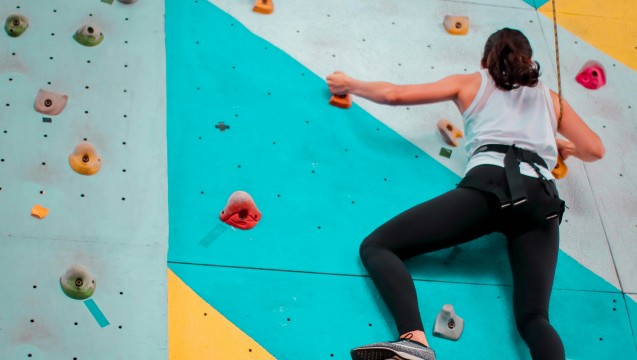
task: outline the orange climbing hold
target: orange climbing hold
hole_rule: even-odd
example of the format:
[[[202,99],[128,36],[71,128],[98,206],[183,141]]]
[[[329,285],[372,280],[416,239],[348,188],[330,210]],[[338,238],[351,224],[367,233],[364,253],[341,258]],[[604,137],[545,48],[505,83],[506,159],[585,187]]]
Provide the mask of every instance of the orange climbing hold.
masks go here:
[[[45,208],[38,204],[37,204],[32,208],[31,215],[34,217],[41,219],[45,218],[48,214],[49,210],[46,208]]]
[[[255,12],[263,14],[271,14],[273,11],[273,4],[272,0],[257,0],[254,5],[253,10]]]
[[[558,155],[557,163],[555,167],[552,171],[553,176],[557,179],[561,179],[567,176],[568,172],[568,168],[565,163],[561,156]]]
[[[102,163],[101,158],[92,144],[88,142],[82,142],[75,147],[74,151],[70,154],[68,158],[71,168],[78,173],[84,175],[94,175],[99,171]]]
[[[445,119],[441,119],[437,124],[437,127],[444,141],[450,146],[457,147],[457,138],[463,137],[463,132],[449,121]]]
[[[443,24],[445,29],[449,34],[456,35],[467,35],[469,28],[469,18],[466,16],[456,16],[446,15]]]
[[[241,191],[235,191],[230,197],[224,210],[220,214],[220,219],[227,224],[239,229],[247,230],[255,227],[262,217],[252,197],[247,192]]]
[[[585,64],[576,77],[576,81],[586,88],[589,89],[594,90],[599,88],[606,84],[606,79],[604,66],[600,63],[596,61],[592,60],[585,63]]]
[[[329,102],[330,105],[345,109],[347,109],[351,107],[352,103],[351,96],[348,94],[344,95],[332,95],[332,96]]]

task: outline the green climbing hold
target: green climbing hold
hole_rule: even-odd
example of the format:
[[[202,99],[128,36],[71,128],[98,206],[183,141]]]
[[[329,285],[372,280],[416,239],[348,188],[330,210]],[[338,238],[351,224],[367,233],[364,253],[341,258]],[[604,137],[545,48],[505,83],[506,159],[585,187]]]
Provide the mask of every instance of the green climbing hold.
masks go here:
[[[82,300],[90,298],[94,293],[96,285],[95,278],[90,273],[87,268],[81,265],[74,265],[67,270],[60,278],[60,284],[64,293],[73,299]]]
[[[79,43],[85,46],[95,46],[101,43],[104,38],[104,36],[101,31],[97,26],[91,25],[84,25],[78,29],[74,35],[74,39]]]
[[[451,149],[446,149],[448,148],[441,147],[439,154],[439,155],[444,157],[449,158],[451,157],[452,151]]]
[[[28,27],[29,23],[28,19],[24,16],[16,14],[9,16],[6,21],[5,25],[5,29],[8,35],[12,37],[17,37],[24,33]]]

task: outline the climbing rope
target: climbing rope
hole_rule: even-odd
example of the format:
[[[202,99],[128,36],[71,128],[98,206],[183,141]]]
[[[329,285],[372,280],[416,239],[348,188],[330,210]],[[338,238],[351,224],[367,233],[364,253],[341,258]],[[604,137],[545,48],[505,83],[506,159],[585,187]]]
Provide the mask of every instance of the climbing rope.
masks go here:
[[[554,29],[555,48],[556,54],[556,62],[558,82],[558,90],[559,104],[560,108],[559,115],[557,122],[557,127],[559,128],[562,119],[563,111],[562,88],[561,87],[561,76],[560,65],[559,48],[558,37],[557,20],[556,11],[555,0],[552,0],[553,19]]]

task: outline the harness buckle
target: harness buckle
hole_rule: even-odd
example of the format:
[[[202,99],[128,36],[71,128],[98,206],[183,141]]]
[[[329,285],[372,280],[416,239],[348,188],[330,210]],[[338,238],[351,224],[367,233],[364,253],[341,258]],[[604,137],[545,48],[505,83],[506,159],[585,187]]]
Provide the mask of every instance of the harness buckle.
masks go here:
[[[523,197],[517,200],[513,201],[513,205],[514,207],[524,203],[528,201],[526,197]]]
[[[560,215],[556,213],[551,213],[553,214],[550,214],[546,216],[546,220],[550,220],[558,217]]]

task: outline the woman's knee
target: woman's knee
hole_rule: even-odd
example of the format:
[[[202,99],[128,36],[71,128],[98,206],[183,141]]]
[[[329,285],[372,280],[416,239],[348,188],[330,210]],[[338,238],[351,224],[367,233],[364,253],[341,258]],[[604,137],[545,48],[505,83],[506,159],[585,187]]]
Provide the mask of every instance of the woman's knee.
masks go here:
[[[376,232],[366,237],[361,244],[359,250],[359,254],[362,261],[365,266],[367,266],[371,260],[376,255],[384,251],[389,250],[389,246],[385,245],[386,243],[380,238]]]
[[[549,324],[548,312],[544,310],[538,309],[533,310],[526,310],[515,314],[515,320],[518,331],[522,334],[526,331],[528,326],[535,322],[539,320],[541,324],[542,323]]]

